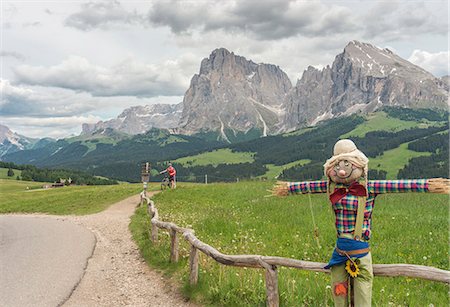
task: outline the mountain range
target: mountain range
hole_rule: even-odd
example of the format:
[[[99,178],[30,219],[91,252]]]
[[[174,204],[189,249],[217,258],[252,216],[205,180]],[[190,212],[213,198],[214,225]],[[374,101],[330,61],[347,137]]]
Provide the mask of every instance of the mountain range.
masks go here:
[[[146,106],[135,106],[125,109],[117,118],[92,124],[83,124],[81,136],[57,141],[50,139],[32,139],[14,133],[5,126],[0,126],[0,159],[28,163],[41,160],[41,165],[54,165],[50,162],[63,153],[72,155],[74,144],[86,147],[78,158],[83,159],[103,146],[113,146],[121,142],[142,142],[147,132],[154,128],[165,129],[175,137],[163,142],[199,142],[197,138],[212,141],[215,147],[219,142],[230,143],[254,139],[261,136],[274,135],[316,125],[322,121],[356,113],[363,114],[391,106],[398,106],[410,108],[448,109],[449,77],[437,78],[430,73],[400,57],[388,49],[383,49],[367,43],[351,41],[330,65],[320,69],[309,66],[294,86],[280,67],[270,64],[256,63],[223,48],[215,49],[209,57],[201,61],[199,73],[193,76],[182,102],[175,104],[157,104]],[[59,165],[68,159],[58,157]],[[195,137],[188,140],[181,135]],[[210,146],[202,143],[202,149]]]
[[[401,106],[411,108],[448,109],[449,77],[437,78],[430,73],[400,57],[388,49],[383,49],[373,45],[352,40],[335,59],[331,66],[327,66],[320,70],[311,66],[304,71],[301,79],[293,86],[287,75],[280,67],[270,64],[258,64],[223,48],[215,49],[209,57],[202,60],[199,73],[194,75],[181,103],[174,105],[156,105],[141,107],[132,107],[126,110],[115,119],[98,123],[94,125],[83,124],[83,134],[91,134],[105,128],[111,128],[132,135],[142,133],[151,128],[170,128],[173,133],[192,135],[207,135],[228,142],[261,136],[272,135],[295,130],[304,127],[314,125],[323,120],[360,112],[364,113],[372,112],[385,106]]]
[[[8,154],[13,153],[19,151],[31,149],[36,149],[44,147],[48,144],[54,142],[55,140],[48,138],[44,138],[40,139],[23,136],[12,131],[6,126],[0,124],[0,160],[2,160],[2,157]]]

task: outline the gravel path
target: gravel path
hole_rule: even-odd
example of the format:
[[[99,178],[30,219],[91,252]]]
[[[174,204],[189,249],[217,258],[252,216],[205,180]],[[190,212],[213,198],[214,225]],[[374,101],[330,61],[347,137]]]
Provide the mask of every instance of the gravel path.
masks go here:
[[[93,215],[60,217],[84,226],[95,234],[97,242],[94,252],[88,263],[84,276],[69,298],[62,306],[157,306],[196,306],[193,304],[185,301],[182,297],[160,273],[150,270],[141,256],[138,247],[132,239],[128,226],[130,222],[130,217],[134,212],[135,208],[139,201],[139,195],[126,199],[113,205],[104,211]]]

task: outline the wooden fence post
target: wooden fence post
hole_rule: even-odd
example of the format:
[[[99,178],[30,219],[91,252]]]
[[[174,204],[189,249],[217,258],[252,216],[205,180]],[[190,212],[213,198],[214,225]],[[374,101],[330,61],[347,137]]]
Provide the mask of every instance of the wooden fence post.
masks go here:
[[[277,267],[273,265],[270,265],[270,267],[266,268],[265,275],[266,288],[267,302],[267,306],[270,307],[278,307],[279,305],[278,281],[277,271]]]
[[[175,229],[171,229],[170,231],[171,243],[171,249],[170,262],[178,262],[179,257],[178,254],[178,244],[179,246],[178,240],[179,242],[178,238],[177,233]]]
[[[199,255],[198,254],[198,249],[192,245],[191,246],[190,257],[189,261],[190,265],[190,285],[196,285],[198,282],[198,271],[199,267],[198,260]]]
[[[153,243],[157,243],[158,241],[158,227],[154,224],[152,223],[151,239]]]

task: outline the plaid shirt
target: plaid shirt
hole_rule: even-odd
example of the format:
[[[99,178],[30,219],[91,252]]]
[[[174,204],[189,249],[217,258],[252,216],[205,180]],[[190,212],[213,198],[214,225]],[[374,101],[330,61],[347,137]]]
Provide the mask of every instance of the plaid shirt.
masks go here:
[[[378,194],[400,192],[428,192],[428,186],[427,179],[416,179],[414,180],[370,180],[368,183],[368,195],[365,208],[363,227],[363,238],[369,241],[371,232],[371,217],[374,206],[375,198]],[[332,206],[335,213],[336,219],[335,223],[338,237],[342,233],[354,233],[358,204],[358,197],[348,194]],[[288,184],[289,192],[292,194],[319,193],[327,193],[327,181],[308,181],[306,182],[294,182]],[[345,187],[345,184],[336,184],[336,188]]]

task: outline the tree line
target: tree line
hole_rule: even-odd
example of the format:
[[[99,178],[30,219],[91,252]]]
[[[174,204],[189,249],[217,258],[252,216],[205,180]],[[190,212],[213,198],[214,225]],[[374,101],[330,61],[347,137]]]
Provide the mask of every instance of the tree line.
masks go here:
[[[4,162],[0,161],[0,167],[11,169],[17,169],[22,171],[21,175],[18,179],[26,181],[49,182],[59,182],[60,179],[72,179],[72,184],[83,185],[107,185],[118,184],[117,181],[104,178],[99,178],[87,173],[79,171],[74,170],[58,169],[38,168],[34,166],[30,165],[17,165],[11,162]]]

